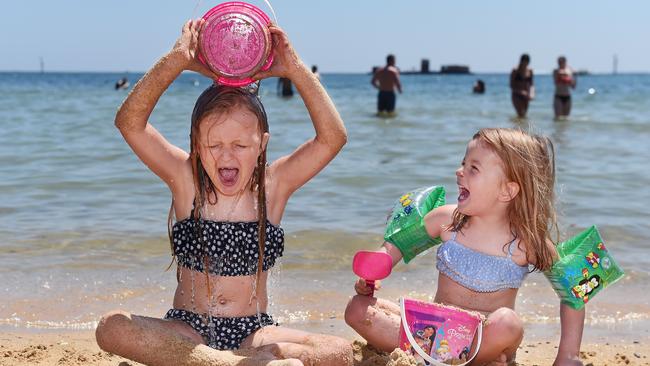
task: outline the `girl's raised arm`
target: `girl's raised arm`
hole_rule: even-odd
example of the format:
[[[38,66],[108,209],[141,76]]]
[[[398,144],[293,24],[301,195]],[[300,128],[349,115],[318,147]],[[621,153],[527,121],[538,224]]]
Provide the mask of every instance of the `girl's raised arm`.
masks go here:
[[[451,224],[453,215],[456,205],[452,205],[448,204],[436,208],[431,211],[424,216],[425,227],[429,237],[434,238],[441,236],[446,227]]]
[[[268,71],[258,73],[255,77],[259,79],[271,76],[288,77],[295,85],[303,100],[312,120],[316,135],[301,145],[292,153],[279,159],[272,164],[269,171],[274,187],[275,199],[287,201],[290,195],[324,168],[336,155],[347,141],[347,134],[341,118],[330,98],[314,74],[304,64],[295,52],[284,32],[278,26],[269,26],[274,40],[274,64]]]
[[[179,179],[179,172],[186,170],[190,172],[188,176],[191,180],[191,168],[188,162],[188,153],[168,142],[148,121],[151,114],[160,97],[173,81],[185,70],[193,70],[209,76],[212,74],[195,59],[198,51],[198,34],[204,20],[190,20],[184,26],[181,35],[171,51],[160,59],[138,82],[118,110],[115,120],[115,125],[120,131],[126,141],[136,154],[153,172],[166,182],[173,192],[181,188],[183,179]]]

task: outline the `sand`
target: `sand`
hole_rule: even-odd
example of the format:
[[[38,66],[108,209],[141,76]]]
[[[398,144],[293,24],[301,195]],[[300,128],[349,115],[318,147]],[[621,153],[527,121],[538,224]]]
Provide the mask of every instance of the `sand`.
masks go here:
[[[135,366],[141,364],[101,351],[95,342],[94,332],[27,333],[16,333],[0,333],[0,366],[27,365],[62,365]],[[610,341],[602,344],[590,343],[583,344],[582,358],[584,365],[598,366],[603,365],[650,365],[650,340],[621,340],[617,342]],[[391,354],[379,353],[359,341],[355,341],[353,345],[355,353],[355,366],[410,366],[414,361],[401,351],[397,350]],[[517,354],[518,365],[552,365],[557,346],[555,341],[544,341],[528,342],[524,341]]]
[[[105,365],[117,366],[140,365],[134,362],[109,354],[100,350],[95,341],[94,332],[68,332],[55,334],[49,333],[4,333],[0,335],[0,366],[25,365]]]

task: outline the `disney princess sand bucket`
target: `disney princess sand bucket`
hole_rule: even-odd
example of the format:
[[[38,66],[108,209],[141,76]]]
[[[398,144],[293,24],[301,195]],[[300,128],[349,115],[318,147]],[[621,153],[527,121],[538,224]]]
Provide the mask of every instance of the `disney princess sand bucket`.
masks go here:
[[[453,307],[435,303],[429,303],[405,298],[401,298],[400,303],[402,319],[400,329],[400,348],[409,354],[413,355],[420,365],[465,365],[472,361],[480,348],[482,335],[482,326],[483,318],[481,314]],[[472,352],[472,345],[475,337],[477,337],[476,350]]]

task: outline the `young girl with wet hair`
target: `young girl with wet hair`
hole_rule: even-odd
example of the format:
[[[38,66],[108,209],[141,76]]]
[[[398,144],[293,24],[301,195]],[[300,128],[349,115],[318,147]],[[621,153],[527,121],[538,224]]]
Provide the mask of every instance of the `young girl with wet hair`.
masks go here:
[[[169,224],[169,236],[177,268],[176,275],[178,282],[172,307],[162,319],[134,315],[116,310],[103,316],[96,331],[97,342],[102,349],[145,364],[276,365],[347,365],[352,361],[350,342],[334,336],[312,334],[279,326],[267,312],[267,274],[284,251],[284,232],[279,224],[290,195],[322,170],[338,153],[347,140],[343,122],[323,87],[294,51],[285,33],[275,25],[269,27],[273,40],[274,63],[268,71],[258,73],[255,78],[260,79],[272,76],[289,78],[296,86],[312,119],[316,134],[292,153],[268,165],[266,158],[269,129],[266,113],[257,95],[246,89],[212,85],[198,98],[192,114],[189,153],[169,143],[148,120],[158,100],[171,83],[185,70],[197,71],[213,79],[217,77],[197,60],[198,36],[204,20],[187,22],[175,45],[138,83],[119,109],[115,122],[126,141],[140,159],[169,186],[172,196]]]
[[[443,242],[437,249],[437,267],[439,276],[435,302],[480,312],[487,316],[480,349],[472,365],[482,365],[490,362],[505,364],[513,361],[515,353],[523,338],[523,323],[514,310],[517,291],[530,269],[544,271],[551,267],[556,254],[552,238],[558,236],[554,199],[555,168],[553,146],[548,138],[529,134],[520,130],[495,128],[479,130],[468,144],[464,158],[456,173],[459,195],[457,204],[442,206],[431,211],[424,218],[427,234],[432,238],[440,237]],[[346,322],[372,345],[388,352],[398,347],[400,320],[400,306],[389,301],[368,296],[370,290],[363,279],[355,283],[356,294],[347,305],[345,316]],[[585,310],[577,311],[561,304],[562,334],[555,365],[580,365],[579,354]],[[400,249],[386,241],[381,249],[392,257],[394,266],[402,257]]]

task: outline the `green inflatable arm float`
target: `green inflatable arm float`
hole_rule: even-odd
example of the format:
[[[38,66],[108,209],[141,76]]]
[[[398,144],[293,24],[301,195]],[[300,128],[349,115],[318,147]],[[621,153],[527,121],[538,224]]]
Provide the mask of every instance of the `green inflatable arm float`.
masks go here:
[[[426,214],[435,208],[445,204],[445,192],[444,187],[438,186],[434,186],[426,188],[420,188],[405,194],[396,202],[387,221],[384,239],[397,247],[400,251],[403,257],[405,264],[422,252],[435,245],[441,242],[440,238],[430,238],[426,230],[423,219]]]
[[[604,246],[602,239],[596,227],[592,226],[587,230],[564,242],[558,244],[556,248],[559,258],[553,265],[550,270],[544,273],[563,303],[575,309],[580,309],[601,290],[623,277],[624,273]]]

